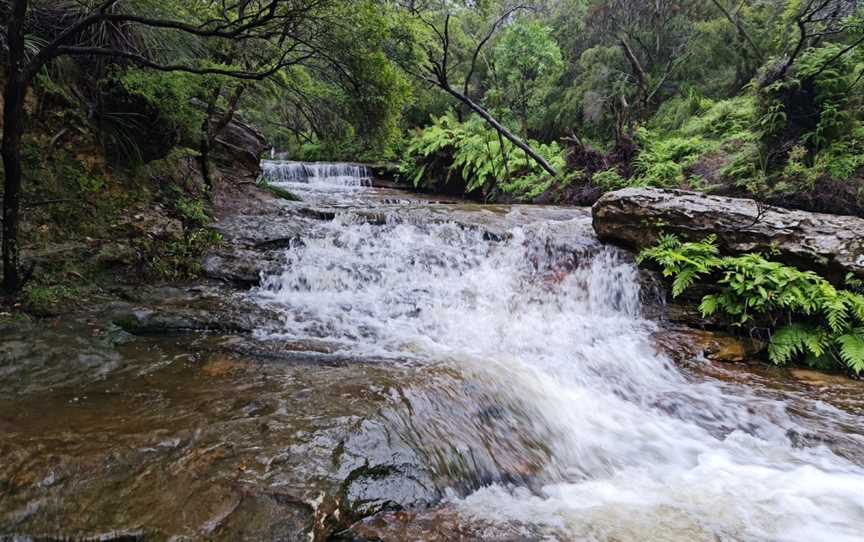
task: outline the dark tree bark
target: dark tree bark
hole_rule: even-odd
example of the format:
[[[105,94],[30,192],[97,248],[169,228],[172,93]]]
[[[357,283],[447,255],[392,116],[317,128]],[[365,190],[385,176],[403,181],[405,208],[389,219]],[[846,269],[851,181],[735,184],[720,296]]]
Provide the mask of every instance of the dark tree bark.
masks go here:
[[[3,289],[8,295],[17,292],[21,286],[18,238],[19,213],[22,183],[21,142],[24,129],[24,103],[27,86],[27,79],[24,71],[25,57],[24,31],[23,27],[27,9],[27,0],[16,0],[12,3],[10,16],[7,25],[8,54],[7,81],[4,96],[2,156],[4,171],[3,226],[2,252],[3,260]]]
[[[246,88],[245,84],[239,84],[228,99],[228,108],[221,116],[218,122],[213,122],[218,110],[217,104],[222,92],[222,85],[217,86],[208,101],[204,120],[202,124],[199,151],[200,155],[199,160],[202,177],[206,188],[210,191],[213,185],[212,173],[210,167],[210,152],[217,138],[233,119],[239,105],[240,100]]]
[[[210,149],[212,141],[210,135],[212,119],[215,113],[218,99],[221,93],[221,85],[218,85],[211,95],[208,100],[204,119],[202,122],[199,147],[199,164],[202,177],[205,186],[209,192],[212,187],[212,179],[209,162],[210,158]]]

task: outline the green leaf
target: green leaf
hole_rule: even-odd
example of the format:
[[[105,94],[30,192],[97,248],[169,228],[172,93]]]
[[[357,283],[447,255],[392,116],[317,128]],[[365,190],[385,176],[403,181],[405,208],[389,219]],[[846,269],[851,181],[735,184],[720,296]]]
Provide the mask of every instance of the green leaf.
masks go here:
[[[864,329],[859,328],[851,333],[844,334],[838,337],[837,341],[840,345],[840,357],[849,368],[858,375],[864,370]]]
[[[719,306],[719,300],[717,296],[713,295],[707,295],[703,297],[703,298],[699,308],[703,316],[703,317],[708,316],[715,314]]]
[[[772,336],[769,344],[768,351],[769,359],[774,363],[778,365],[784,365],[804,354],[808,349],[808,344],[814,340],[813,334],[819,332],[810,326],[799,324],[791,324],[776,331]]]

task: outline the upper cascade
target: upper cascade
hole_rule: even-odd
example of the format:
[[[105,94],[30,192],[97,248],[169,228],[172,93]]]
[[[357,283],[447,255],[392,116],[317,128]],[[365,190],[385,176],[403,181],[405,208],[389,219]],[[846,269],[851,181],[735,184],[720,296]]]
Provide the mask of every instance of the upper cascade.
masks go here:
[[[368,168],[363,164],[348,163],[304,162],[279,160],[264,160],[261,164],[263,178],[272,183],[296,183],[323,184],[341,186],[367,186],[371,184],[371,175]]]

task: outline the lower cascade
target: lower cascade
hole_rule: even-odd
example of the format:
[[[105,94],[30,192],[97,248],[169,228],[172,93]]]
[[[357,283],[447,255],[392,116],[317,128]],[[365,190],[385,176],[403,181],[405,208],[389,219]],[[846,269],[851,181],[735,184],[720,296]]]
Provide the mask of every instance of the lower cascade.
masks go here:
[[[409,412],[393,409],[380,413],[391,438],[412,449],[447,503],[459,514],[490,525],[517,525],[527,535],[566,540],[864,540],[864,468],[859,450],[861,417],[810,398],[798,398],[680,366],[656,351],[651,338],[658,325],[642,317],[639,272],[625,253],[598,244],[585,217],[565,217],[520,207],[491,218],[479,210],[477,222],[417,207],[386,209],[386,220],[371,221],[349,209],[316,226],[301,243],[286,250],[280,271],[268,275],[253,294],[258,303],[281,316],[257,332],[265,340],[308,341],[352,358],[401,364],[421,373],[420,384],[399,396]],[[348,166],[328,166],[306,171],[301,163],[264,163],[266,177],[288,183],[350,178]],[[504,230],[502,235],[489,235],[489,220]]]

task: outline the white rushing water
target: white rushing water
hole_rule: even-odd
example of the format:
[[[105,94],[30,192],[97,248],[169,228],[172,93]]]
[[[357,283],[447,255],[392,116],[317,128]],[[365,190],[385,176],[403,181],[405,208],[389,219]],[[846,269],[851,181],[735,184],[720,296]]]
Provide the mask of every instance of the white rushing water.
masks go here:
[[[257,294],[262,304],[279,309],[285,320],[266,334],[297,339],[325,339],[356,355],[405,358],[452,368],[469,380],[494,383],[497,392],[524,405],[530,419],[523,428],[527,434],[542,427],[551,460],[539,472],[540,488],[495,483],[466,494],[452,494],[449,501],[467,517],[537,526],[552,539],[637,541],[649,540],[864,541],[864,469],[821,445],[795,446],[789,435],[806,431],[781,400],[757,394],[745,386],[689,377],[653,348],[650,335],[656,326],[642,318],[636,269],[615,250],[599,246],[583,223],[517,220],[506,241],[489,241],[482,231],[447,222],[416,221],[397,211],[385,225],[370,225],[347,211],[310,234],[303,244],[287,250],[283,272],[267,277]],[[580,233],[568,248],[556,246],[556,232],[568,227]]]
[[[366,166],[361,164],[310,162],[303,162],[280,160],[266,160],[262,162],[262,174],[268,182],[289,186],[304,185],[332,190],[343,188],[355,188],[369,185],[370,179],[370,174]]]

